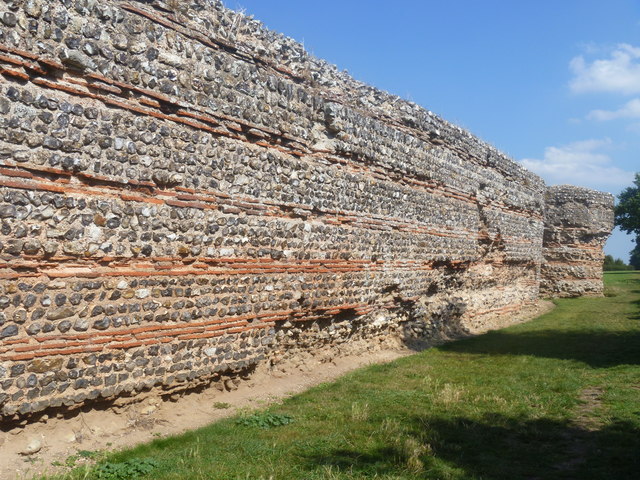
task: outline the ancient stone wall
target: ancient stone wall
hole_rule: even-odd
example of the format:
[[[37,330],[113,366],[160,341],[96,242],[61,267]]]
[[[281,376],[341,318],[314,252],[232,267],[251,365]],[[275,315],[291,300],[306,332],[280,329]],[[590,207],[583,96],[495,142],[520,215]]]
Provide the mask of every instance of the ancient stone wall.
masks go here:
[[[554,297],[574,297],[586,295],[603,295],[602,269],[604,258],[603,247],[613,228],[613,210],[614,200],[613,195],[573,186],[563,185],[548,187],[546,195],[546,205],[542,273],[540,290],[542,295]]]
[[[364,339],[371,346],[393,336],[410,342],[485,328],[493,319],[515,313],[538,298],[542,249],[545,186],[542,180],[470,134],[417,106],[358,82],[324,62],[307,55],[301,46],[212,1],[158,2],[2,0],[0,8],[0,410],[6,419],[16,419],[52,408],[72,408],[93,401],[121,398],[152,389],[165,393],[245,374],[260,363],[277,362],[300,351],[320,351]]]

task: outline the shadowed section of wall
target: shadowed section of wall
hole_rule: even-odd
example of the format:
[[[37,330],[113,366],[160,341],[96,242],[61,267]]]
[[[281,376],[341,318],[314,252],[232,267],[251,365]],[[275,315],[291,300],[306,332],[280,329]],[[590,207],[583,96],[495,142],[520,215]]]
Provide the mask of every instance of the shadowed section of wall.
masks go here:
[[[343,351],[354,346],[369,349],[395,338],[412,346],[486,328],[537,301],[540,281],[545,193],[543,181],[479,139],[418,106],[361,83],[307,53],[294,41],[264,29],[260,23],[228,10],[217,2],[31,1],[0,3],[0,411],[8,421],[51,409],[71,409],[96,401],[131,398],[149,390],[166,394],[215,382],[225,385],[263,363],[275,364],[301,352]]]
[[[604,258],[603,247],[613,228],[613,212],[614,200],[613,195],[578,187],[564,185],[547,188],[543,253],[544,257],[540,290],[542,295],[557,297],[574,297],[586,295],[603,295],[602,269]]]

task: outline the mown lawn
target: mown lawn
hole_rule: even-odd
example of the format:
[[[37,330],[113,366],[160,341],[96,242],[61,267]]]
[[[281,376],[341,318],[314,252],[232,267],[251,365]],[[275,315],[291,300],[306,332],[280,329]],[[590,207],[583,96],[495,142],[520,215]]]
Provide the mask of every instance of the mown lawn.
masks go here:
[[[106,456],[98,470],[71,472],[70,478],[135,478],[134,469],[151,469],[143,478],[164,479],[466,479],[640,479],[640,272],[607,273],[607,297],[559,300],[554,311],[528,323],[442,346],[387,364],[356,371],[334,383],[324,384],[261,412],[251,412],[178,437],[160,439],[135,449]]]

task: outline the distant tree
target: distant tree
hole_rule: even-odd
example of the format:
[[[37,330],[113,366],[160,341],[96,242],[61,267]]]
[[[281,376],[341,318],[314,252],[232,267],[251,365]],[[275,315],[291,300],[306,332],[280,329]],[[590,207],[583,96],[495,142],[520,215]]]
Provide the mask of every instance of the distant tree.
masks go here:
[[[606,255],[604,260],[603,269],[605,271],[619,271],[630,270],[631,268],[629,265],[625,264],[623,260],[618,258],[619,259],[614,259],[614,257],[610,255]]]
[[[612,255],[606,255],[604,259],[603,268],[604,271],[610,271],[614,270],[613,266],[614,262],[614,259]]]
[[[627,233],[636,235],[635,241],[636,245],[631,254],[630,265],[636,269],[640,269],[640,173],[635,173],[634,186],[628,187],[618,195],[618,203],[615,209],[615,224]]]
[[[629,265],[636,270],[640,270],[640,236],[639,236],[635,239],[636,244],[635,248],[631,251]]]

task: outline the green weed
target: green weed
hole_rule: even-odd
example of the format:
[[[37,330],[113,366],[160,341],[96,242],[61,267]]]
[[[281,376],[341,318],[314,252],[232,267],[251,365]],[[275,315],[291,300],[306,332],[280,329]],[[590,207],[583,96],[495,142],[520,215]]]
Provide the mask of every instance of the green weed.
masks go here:
[[[124,462],[114,463],[109,462],[98,465],[93,471],[93,477],[98,480],[134,480],[149,474],[159,465],[158,462],[152,459],[145,459],[133,458]]]
[[[293,418],[291,416],[284,414],[279,414],[265,412],[257,413],[244,417],[238,418],[235,424],[247,427],[257,427],[265,429],[287,425],[293,422]]]

